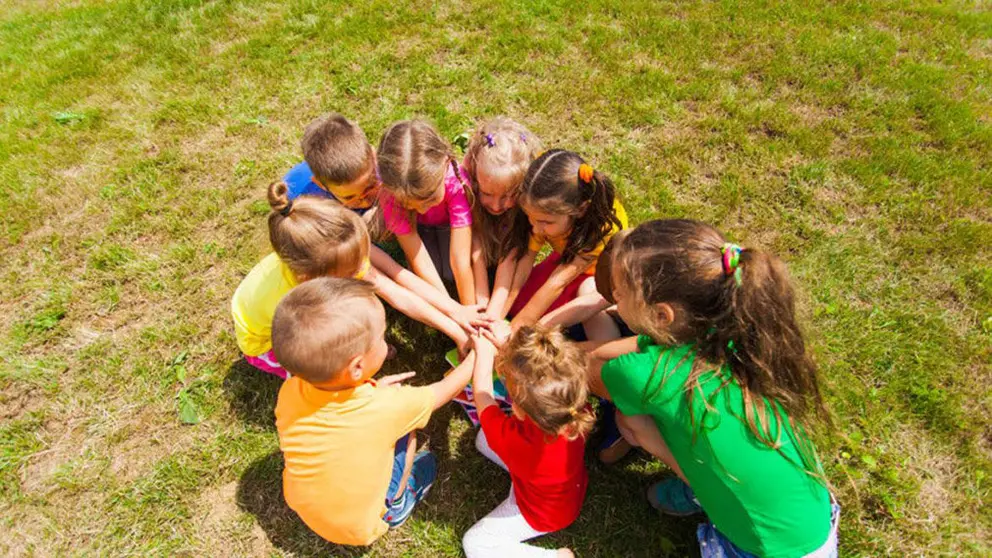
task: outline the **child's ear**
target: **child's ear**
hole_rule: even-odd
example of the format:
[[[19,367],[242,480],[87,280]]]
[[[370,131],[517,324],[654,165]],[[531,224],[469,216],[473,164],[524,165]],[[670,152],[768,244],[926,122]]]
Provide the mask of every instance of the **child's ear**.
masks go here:
[[[352,383],[357,383],[362,380],[364,374],[363,361],[363,355],[357,355],[348,363],[347,370],[348,376]]]
[[[669,303],[662,302],[654,305],[654,310],[660,325],[668,329],[671,327],[675,320],[676,316],[675,308]]]

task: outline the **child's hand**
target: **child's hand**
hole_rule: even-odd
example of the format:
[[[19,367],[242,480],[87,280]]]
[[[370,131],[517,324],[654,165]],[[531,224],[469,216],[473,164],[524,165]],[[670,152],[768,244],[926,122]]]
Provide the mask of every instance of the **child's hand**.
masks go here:
[[[415,371],[409,371],[403,373],[385,376],[377,381],[377,385],[380,387],[391,387],[389,386],[397,387],[404,381],[415,376]]]
[[[481,304],[476,304],[472,305],[459,305],[459,309],[450,316],[452,320],[468,333],[476,333],[478,327],[477,322],[485,317],[484,313],[486,309],[485,305]]]
[[[490,322],[486,327],[480,329],[481,334],[499,350],[503,347],[512,333],[510,325],[503,320]]]

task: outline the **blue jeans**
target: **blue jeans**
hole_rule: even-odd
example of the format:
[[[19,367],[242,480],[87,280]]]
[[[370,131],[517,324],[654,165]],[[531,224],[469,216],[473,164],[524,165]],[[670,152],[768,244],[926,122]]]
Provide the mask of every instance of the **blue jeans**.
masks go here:
[[[386,505],[388,507],[395,502],[402,499],[403,494],[397,497],[397,493],[404,471],[410,434],[408,433],[397,441],[394,451],[394,463],[386,498]]]
[[[756,558],[758,557],[740,549],[715,528],[712,523],[704,523],[697,526],[697,538],[702,558]],[[817,558],[838,558],[838,547],[837,530],[839,519],[840,508],[837,503],[833,503],[831,509],[831,529],[827,540],[819,549],[806,556],[813,556]]]

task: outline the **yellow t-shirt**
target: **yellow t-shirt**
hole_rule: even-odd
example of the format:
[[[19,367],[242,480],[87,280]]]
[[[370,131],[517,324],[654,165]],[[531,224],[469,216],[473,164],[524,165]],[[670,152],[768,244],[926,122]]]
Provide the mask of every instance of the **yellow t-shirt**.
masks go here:
[[[366,546],[385,533],[389,526],[381,519],[386,512],[385,502],[392,472],[394,448],[399,438],[413,430],[423,428],[432,414],[434,399],[431,387],[392,386],[379,388],[372,380],[353,389],[334,392],[321,390],[297,377],[292,377],[284,383],[279,393],[275,412],[277,429],[285,462],[283,485],[285,501],[315,533],[334,543]]]
[[[238,346],[246,356],[259,356],[271,350],[271,325],[277,305],[281,300],[297,283],[295,276],[276,254],[272,253],[259,262],[242,281],[233,296],[231,306]]]
[[[619,229],[614,227],[608,235],[595,247],[591,250],[582,254],[582,256],[592,258],[590,266],[583,272],[590,275],[595,273],[596,263],[606,244],[614,234],[620,230],[628,227],[628,217],[624,207],[617,196],[612,206],[621,224]],[[544,245],[549,243],[553,251],[559,254],[563,253],[568,241],[567,236],[557,238],[543,237],[539,237],[532,234],[529,239],[528,250],[532,252],[539,252]]]

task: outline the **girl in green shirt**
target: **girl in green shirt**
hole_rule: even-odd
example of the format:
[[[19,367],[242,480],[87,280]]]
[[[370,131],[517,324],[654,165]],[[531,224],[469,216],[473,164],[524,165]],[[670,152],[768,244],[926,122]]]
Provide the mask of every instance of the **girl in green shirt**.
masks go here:
[[[702,556],[831,557],[837,554],[836,528],[839,508],[832,504],[827,484],[805,426],[816,418],[826,416],[818,385],[816,368],[809,356],[794,313],[794,294],[783,263],[772,255],[728,243],[720,233],[708,225],[689,220],[655,220],[616,236],[610,288],[621,317],[640,335],[602,345],[591,360],[590,381],[593,391],[614,401],[625,438],[665,461],[678,475],[651,487],[648,497],[655,507],[678,516],[704,511],[711,522],[700,526],[697,533]]]

